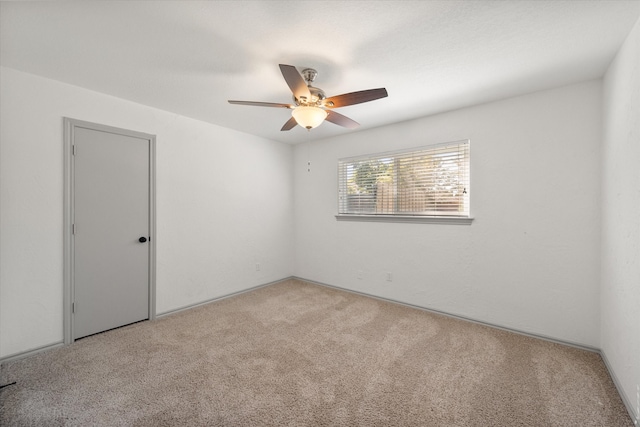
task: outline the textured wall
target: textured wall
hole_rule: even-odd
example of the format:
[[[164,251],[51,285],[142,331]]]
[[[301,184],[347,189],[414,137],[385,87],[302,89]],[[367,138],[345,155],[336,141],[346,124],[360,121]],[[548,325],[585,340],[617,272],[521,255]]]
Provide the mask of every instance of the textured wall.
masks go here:
[[[601,346],[623,391],[627,403],[634,409],[636,419],[640,419],[640,21],[638,21],[604,77],[604,107],[602,165],[603,184],[602,189],[602,288],[601,292],[602,310],[602,331]]]
[[[157,314],[289,276],[293,271],[291,146],[270,141],[83,89],[2,67],[0,75],[1,94],[1,184],[0,357],[60,342],[63,337],[63,116],[154,134],[157,138]],[[261,263],[261,270],[256,272],[255,263]]]
[[[595,347],[599,347],[600,206],[599,202],[601,117],[601,81],[597,80],[514,98],[330,139],[296,146],[294,156],[294,185],[296,276],[459,315],[528,332]],[[474,222],[470,225],[337,222],[337,162],[338,158],[458,140],[468,138],[471,142],[471,209]],[[388,272],[392,273],[393,282],[386,281]],[[306,171],[308,158],[311,162],[311,172]]]

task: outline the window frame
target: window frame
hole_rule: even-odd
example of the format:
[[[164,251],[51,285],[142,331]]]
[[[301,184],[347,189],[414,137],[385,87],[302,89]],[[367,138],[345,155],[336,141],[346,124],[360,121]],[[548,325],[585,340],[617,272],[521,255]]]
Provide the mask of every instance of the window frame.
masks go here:
[[[382,222],[414,223],[449,224],[470,225],[474,219],[471,215],[470,172],[471,167],[470,140],[468,139],[421,146],[412,148],[347,157],[338,159],[338,166],[337,171],[338,179],[337,204],[338,212],[335,216],[337,221]],[[387,157],[395,158],[423,151],[434,151],[442,147],[453,146],[462,144],[467,144],[467,175],[468,179],[465,188],[468,192],[467,201],[469,207],[466,215],[453,215],[390,213],[341,213],[341,197],[345,197],[343,185],[340,178],[341,174],[341,164],[348,162],[355,162],[369,159],[375,160]]]

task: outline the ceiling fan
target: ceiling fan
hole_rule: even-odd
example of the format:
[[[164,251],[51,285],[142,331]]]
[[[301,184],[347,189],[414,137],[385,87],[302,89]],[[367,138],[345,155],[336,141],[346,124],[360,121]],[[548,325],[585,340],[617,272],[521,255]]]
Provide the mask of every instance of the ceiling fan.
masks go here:
[[[300,74],[295,67],[290,65],[279,64],[283,77],[293,94],[293,104],[229,100],[231,104],[292,109],[292,117],[282,126],[281,131],[288,131],[299,125],[309,130],[318,126],[325,120],[350,129],[360,126],[357,122],[341,114],[337,113],[333,109],[380,99],[388,96],[385,88],[372,89],[348,93],[327,98],[324,91],[311,85],[318,73],[315,69],[305,67]]]

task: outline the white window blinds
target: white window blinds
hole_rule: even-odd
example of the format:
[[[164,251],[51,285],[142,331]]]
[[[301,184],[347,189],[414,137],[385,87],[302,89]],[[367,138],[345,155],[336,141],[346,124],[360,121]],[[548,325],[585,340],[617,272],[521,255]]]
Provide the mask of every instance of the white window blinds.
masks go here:
[[[454,142],[418,148],[408,151],[400,151],[340,159],[338,164],[339,174],[339,214],[367,215],[440,216],[469,217],[469,140]]]

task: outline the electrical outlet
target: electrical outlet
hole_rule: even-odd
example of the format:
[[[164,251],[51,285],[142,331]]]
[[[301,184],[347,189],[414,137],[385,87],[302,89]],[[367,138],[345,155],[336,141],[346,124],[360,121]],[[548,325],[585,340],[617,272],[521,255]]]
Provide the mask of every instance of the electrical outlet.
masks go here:
[[[387,272],[386,275],[386,281],[391,282],[392,280],[392,274],[391,272]]]
[[[260,263],[256,263],[255,267],[256,271],[260,271],[261,267]]]

